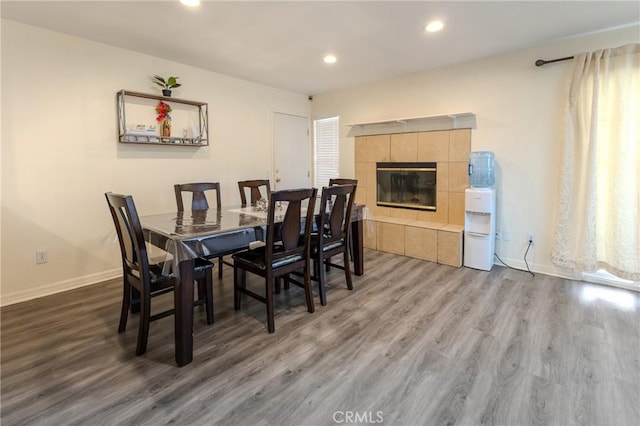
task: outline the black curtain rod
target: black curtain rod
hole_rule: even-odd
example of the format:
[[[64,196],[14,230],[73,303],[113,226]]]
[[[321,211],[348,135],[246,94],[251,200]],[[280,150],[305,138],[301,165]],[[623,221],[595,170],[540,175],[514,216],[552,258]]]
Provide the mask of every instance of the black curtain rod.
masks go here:
[[[538,59],[535,63],[536,67],[540,67],[550,63],[558,62],[563,61],[570,60],[574,58],[574,56],[569,56],[567,57],[549,60]]]

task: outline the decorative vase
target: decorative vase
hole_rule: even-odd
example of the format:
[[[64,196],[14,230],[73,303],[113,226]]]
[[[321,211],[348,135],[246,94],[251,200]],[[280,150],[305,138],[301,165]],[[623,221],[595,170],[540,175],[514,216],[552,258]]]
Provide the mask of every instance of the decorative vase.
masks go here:
[[[161,122],[160,125],[160,136],[163,137],[169,138],[171,135],[171,120],[165,117]]]
[[[168,89],[164,89],[162,90],[163,96],[167,97],[171,97],[172,91]]]

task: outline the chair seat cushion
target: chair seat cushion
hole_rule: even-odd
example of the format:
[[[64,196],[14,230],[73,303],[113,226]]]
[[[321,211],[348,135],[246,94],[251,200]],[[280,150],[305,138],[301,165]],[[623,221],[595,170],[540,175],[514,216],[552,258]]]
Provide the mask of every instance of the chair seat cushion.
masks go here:
[[[162,266],[153,264],[149,266],[149,271],[151,279],[152,284],[159,284],[170,281],[173,277],[170,275],[164,275]],[[137,271],[135,271],[135,272],[137,276]]]
[[[149,271],[151,279],[150,286],[151,295],[153,296],[171,291],[171,290],[175,284],[175,278],[171,275],[164,275],[162,267],[158,265],[149,265]]]
[[[258,248],[237,253],[232,256],[235,262],[238,262],[242,267],[242,264],[248,264],[262,270],[266,269],[265,257],[266,251],[265,247],[258,247]],[[272,263],[271,268],[275,269],[300,261],[304,260],[304,256],[301,254],[295,254],[287,257],[275,259]],[[277,252],[282,251],[281,245],[279,248],[277,245],[274,251],[274,256],[277,256]]]
[[[324,253],[325,252],[338,248],[345,246],[344,240],[338,240],[336,241],[332,241],[324,244],[322,249]],[[313,256],[318,254],[318,242],[319,236],[316,234],[311,234],[311,255]]]

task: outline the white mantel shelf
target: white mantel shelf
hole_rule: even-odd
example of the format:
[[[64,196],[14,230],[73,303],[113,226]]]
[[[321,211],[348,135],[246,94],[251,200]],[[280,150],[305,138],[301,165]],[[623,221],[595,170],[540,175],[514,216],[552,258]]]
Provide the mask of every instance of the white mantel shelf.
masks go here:
[[[455,114],[445,114],[441,115],[424,117],[404,118],[381,121],[345,124],[351,128],[347,137],[401,133],[425,131],[448,130],[470,128],[476,128],[476,116],[472,113],[457,113]]]

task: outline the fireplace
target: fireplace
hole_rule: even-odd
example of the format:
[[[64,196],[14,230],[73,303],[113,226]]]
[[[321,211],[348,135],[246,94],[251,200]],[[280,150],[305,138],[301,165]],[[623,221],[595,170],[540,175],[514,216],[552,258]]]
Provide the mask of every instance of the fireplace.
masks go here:
[[[410,163],[406,162],[379,162],[376,169],[377,183],[377,205],[379,206],[414,209],[432,211],[436,211],[436,171],[437,163],[431,162]]]

